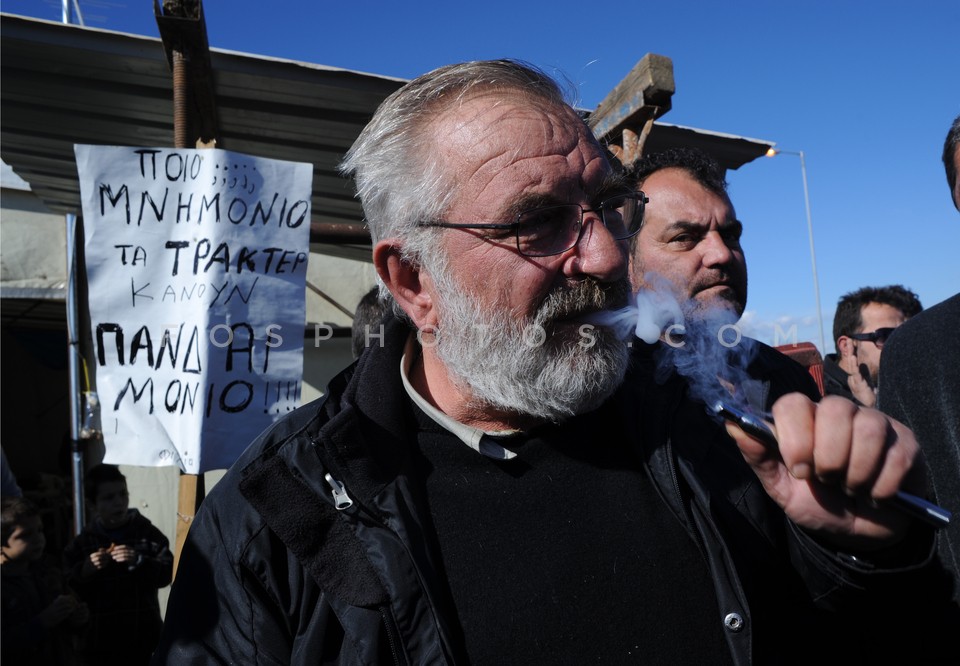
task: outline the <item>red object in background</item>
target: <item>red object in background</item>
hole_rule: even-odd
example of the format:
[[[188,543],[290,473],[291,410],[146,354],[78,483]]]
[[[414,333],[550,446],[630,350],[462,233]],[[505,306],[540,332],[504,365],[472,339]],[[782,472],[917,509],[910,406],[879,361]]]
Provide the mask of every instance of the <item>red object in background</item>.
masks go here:
[[[781,345],[774,348],[793,359],[805,367],[814,379],[822,396],[824,392],[823,359],[819,351],[813,343],[809,342],[801,342],[794,344]]]

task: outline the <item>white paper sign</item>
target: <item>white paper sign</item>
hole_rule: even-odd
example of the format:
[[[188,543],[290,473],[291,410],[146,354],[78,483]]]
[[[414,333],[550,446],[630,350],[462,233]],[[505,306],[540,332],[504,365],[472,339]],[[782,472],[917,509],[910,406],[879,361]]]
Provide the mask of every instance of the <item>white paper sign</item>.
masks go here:
[[[75,149],[81,188],[90,316],[97,387],[107,463],[149,466],[176,465],[191,474],[230,466],[249,442],[272,421],[298,406],[301,390],[312,166],[266,159],[213,149],[198,150],[77,145]]]

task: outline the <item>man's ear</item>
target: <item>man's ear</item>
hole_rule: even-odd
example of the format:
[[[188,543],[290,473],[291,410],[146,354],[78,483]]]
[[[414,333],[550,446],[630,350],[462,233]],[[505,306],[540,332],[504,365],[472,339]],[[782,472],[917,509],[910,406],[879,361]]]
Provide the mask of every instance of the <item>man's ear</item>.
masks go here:
[[[854,341],[849,336],[840,336],[836,342],[836,347],[840,357],[849,357],[854,355],[855,351]]]
[[[422,272],[420,266],[402,258],[402,243],[397,239],[386,239],[377,243],[373,251],[373,261],[377,273],[396,301],[418,329],[438,325],[433,296],[433,284],[428,275]]]
[[[837,339],[838,361],[838,366],[848,374],[855,374],[859,372],[858,365],[858,360],[856,354],[856,345],[854,340],[847,336],[841,336]]]

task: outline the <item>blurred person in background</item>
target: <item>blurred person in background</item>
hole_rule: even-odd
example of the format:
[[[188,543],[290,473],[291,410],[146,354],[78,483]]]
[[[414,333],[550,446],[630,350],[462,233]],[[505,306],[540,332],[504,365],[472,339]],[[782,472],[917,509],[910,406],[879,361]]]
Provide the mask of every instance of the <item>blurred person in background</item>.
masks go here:
[[[922,311],[922,306],[916,294],[900,284],[880,287],[864,287],[840,297],[834,317],[833,331],[836,353],[826,355],[824,362],[824,395],[838,395],[846,397],[863,406],[874,407],[876,403],[881,354],[888,339],[895,329]]]

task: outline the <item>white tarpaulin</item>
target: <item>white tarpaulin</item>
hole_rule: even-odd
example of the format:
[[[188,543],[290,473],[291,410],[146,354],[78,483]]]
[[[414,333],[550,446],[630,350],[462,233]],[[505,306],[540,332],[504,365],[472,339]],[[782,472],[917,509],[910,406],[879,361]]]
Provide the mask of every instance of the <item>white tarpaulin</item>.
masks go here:
[[[77,145],[75,149],[81,188],[90,315],[97,386],[107,463],[151,466],[177,465],[190,474],[228,467],[262,429],[298,405],[301,389],[312,166],[261,158],[213,149],[198,150]]]

